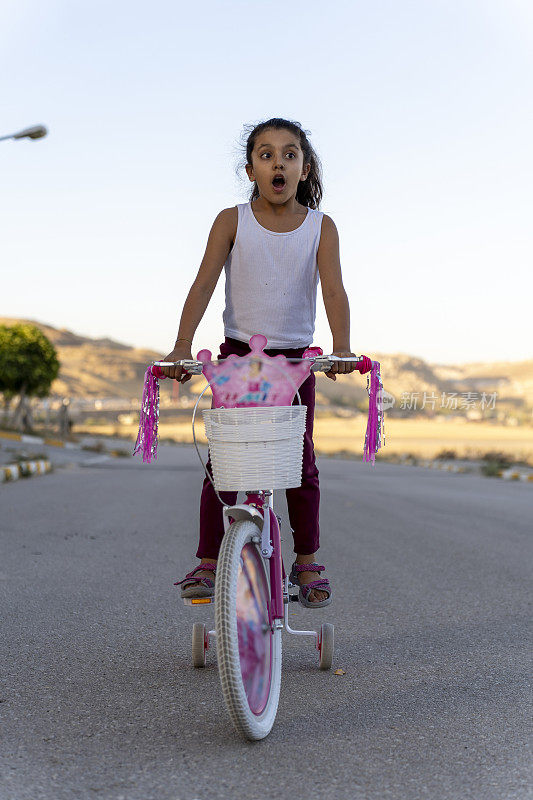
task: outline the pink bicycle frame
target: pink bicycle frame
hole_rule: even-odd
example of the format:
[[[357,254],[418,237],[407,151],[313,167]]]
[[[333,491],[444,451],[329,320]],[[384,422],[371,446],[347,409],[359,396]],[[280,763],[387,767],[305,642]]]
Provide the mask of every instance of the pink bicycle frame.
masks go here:
[[[281,551],[281,534],[278,520],[272,505],[272,490],[268,490],[258,493],[247,492],[246,500],[241,504],[234,506],[224,506],[223,511],[225,533],[233,521],[240,518],[248,518],[253,520],[258,526],[261,531],[261,555],[270,561],[271,608],[269,608],[269,621],[271,625],[274,619],[284,619],[284,606],[282,589],[285,573]],[[266,508],[270,514],[265,515]]]

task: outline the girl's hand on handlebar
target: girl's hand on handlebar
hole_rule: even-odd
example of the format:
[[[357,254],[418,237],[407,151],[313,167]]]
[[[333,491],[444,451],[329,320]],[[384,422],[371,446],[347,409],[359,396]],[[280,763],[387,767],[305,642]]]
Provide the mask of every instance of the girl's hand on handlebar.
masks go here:
[[[356,361],[352,362],[344,362],[334,363],[331,369],[325,375],[332,380],[336,380],[335,373],[344,374],[350,373],[356,370],[361,372],[363,374],[369,371],[372,367],[372,362],[367,356],[363,356],[363,362]],[[332,354],[338,357],[347,358],[351,356],[357,357],[355,353],[342,351],[341,352],[336,351]]]
[[[163,361],[176,361],[186,359],[193,360],[191,347],[187,345],[177,345],[169,354],[160,360]],[[182,367],[177,366],[175,367],[161,367],[161,372],[167,377],[172,378],[183,384],[192,378],[191,374],[184,371]]]

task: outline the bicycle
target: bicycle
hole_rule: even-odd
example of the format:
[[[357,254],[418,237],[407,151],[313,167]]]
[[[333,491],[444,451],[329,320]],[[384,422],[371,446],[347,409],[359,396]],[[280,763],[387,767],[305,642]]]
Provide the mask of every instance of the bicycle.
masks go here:
[[[268,339],[258,333],[250,338],[250,353],[241,357],[232,355],[212,362],[210,350],[199,351],[197,360],[153,363],[146,371],[139,431],[133,455],[142,449],[144,462],[157,457],[159,379],[162,366],[180,366],[191,375],[203,373],[208,382],[196,400],[192,420],[193,441],[202,465],[222,505],[224,533],[218,556],[214,598],[182,598],[187,606],[215,605],[215,630],[207,630],[205,623],[194,622],[192,634],[192,659],[194,667],[204,667],[211,640],[215,638],[219,673],[225,703],[235,729],[248,741],[267,737],[274,723],[279,702],[282,662],[281,632],[313,638],[321,670],[331,669],[334,650],[334,624],[323,623],[319,630],[292,630],[288,617],[289,602],[298,600],[299,586],[290,583],[284,568],[281,550],[281,518],[274,512],[273,490],[301,485],[303,445],[307,407],[302,405],[298,388],[311,371],[329,371],[335,361],[360,361],[364,358],[324,356],[321,348],[308,348],[301,358],[270,357],[263,351]],[[372,374],[367,376],[369,414],[363,459],[374,462],[384,431],[381,375],[379,362],[372,362]],[[212,409],[202,411],[214,476],[209,475],[198,448],[194,426],[198,404],[205,391],[211,387],[213,395]],[[246,501],[229,507],[220,498],[219,491],[245,491]],[[295,394],[300,403],[291,405]]]

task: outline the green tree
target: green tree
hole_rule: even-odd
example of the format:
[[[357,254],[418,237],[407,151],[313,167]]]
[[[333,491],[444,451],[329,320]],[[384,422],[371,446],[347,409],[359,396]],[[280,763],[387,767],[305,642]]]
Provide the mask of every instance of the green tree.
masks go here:
[[[15,410],[14,424],[25,429],[30,428],[29,408],[27,404],[27,397],[44,397],[49,394],[51,385],[59,373],[60,365],[55,348],[48,338],[35,325],[19,323],[12,326],[0,325],[0,390],[4,397],[4,414],[8,411],[12,399],[18,395],[19,402]]]

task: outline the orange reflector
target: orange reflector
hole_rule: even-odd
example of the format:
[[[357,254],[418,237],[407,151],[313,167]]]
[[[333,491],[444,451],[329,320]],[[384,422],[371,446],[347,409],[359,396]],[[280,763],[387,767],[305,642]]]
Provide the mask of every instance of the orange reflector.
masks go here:
[[[191,603],[194,604],[210,603],[212,599],[208,598],[204,598],[206,599],[191,599]]]

